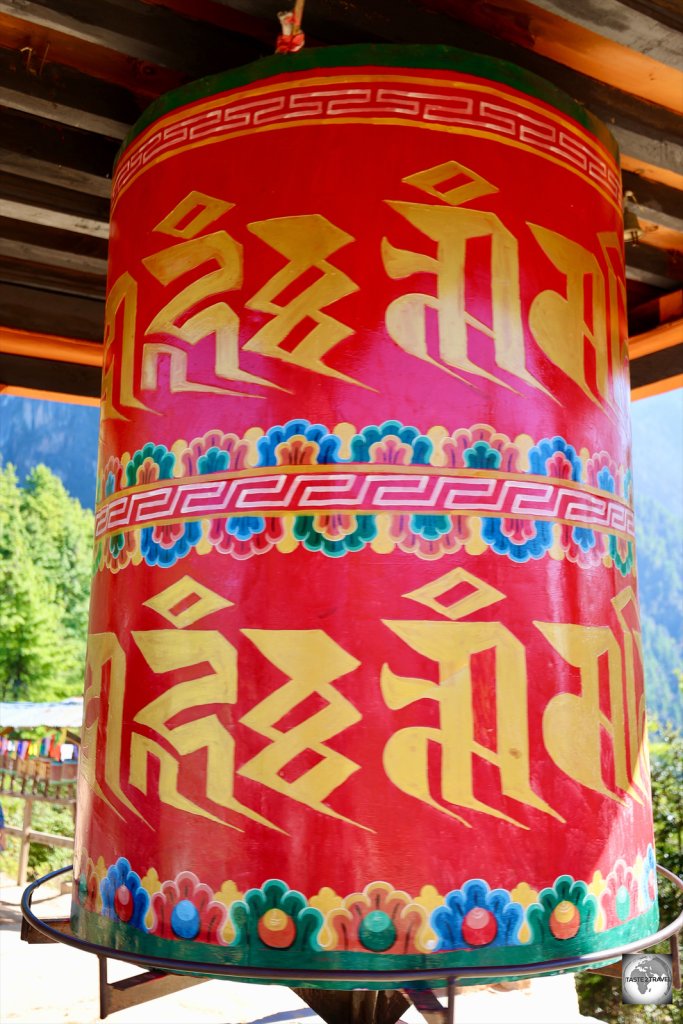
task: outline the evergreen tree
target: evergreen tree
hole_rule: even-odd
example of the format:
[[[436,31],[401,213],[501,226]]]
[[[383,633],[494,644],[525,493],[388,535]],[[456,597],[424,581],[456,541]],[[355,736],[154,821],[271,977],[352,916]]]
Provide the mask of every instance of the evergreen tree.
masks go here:
[[[60,675],[70,692],[80,692],[82,682],[88,621],[92,541],[94,518],[91,512],[82,508],[77,500],[70,497],[59,478],[42,464],[32,470],[24,485],[21,498],[22,516],[33,553],[34,562],[42,572],[47,585],[54,590],[56,607],[59,613],[61,644],[61,660]]]
[[[92,515],[84,512],[65,492],[60,482],[44,467],[39,467],[31,476],[31,487],[25,491],[20,488],[12,464],[0,469],[0,700],[53,700],[81,693],[82,686],[89,588],[87,565],[92,533]]]

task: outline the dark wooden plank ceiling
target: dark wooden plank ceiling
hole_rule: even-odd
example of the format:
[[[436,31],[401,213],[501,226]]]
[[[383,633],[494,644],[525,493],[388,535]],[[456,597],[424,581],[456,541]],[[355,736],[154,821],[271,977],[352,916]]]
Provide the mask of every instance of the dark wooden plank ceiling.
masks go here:
[[[108,202],[112,164],[121,139],[151,100],[179,84],[272,54],[278,30],[277,11],[288,4],[279,0],[0,0],[0,390],[48,395],[51,391],[94,400],[98,393],[108,230]],[[634,394],[683,385],[683,6],[679,0],[497,0],[306,0],[304,24],[308,46],[358,42],[443,43],[510,60],[558,85],[608,123],[621,146],[624,190],[634,193],[645,233],[626,247],[628,300]]]

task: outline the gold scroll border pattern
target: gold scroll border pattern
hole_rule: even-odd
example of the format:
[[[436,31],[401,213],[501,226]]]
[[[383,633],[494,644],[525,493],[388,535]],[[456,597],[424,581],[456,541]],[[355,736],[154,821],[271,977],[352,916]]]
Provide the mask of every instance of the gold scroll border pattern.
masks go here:
[[[560,436],[535,443],[528,434],[511,439],[482,424],[448,433],[443,427],[432,428],[426,435],[393,421],[358,432],[352,424],[338,424],[332,432],[299,419],[267,431],[254,427],[242,437],[214,430],[188,443],[183,438],[170,447],[148,443],[132,455],[110,456],[99,475],[96,514],[96,564],[116,571],[129,563],[172,564],[195,546],[200,555],[216,549],[242,559],[275,548],[285,554],[301,544],[329,555],[345,554],[370,544],[371,550],[385,555],[397,547],[432,560],[463,548],[472,556],[490,549],[521,562],[548,554],[557,559],[567,557],[581,565],[616,564],[623,576],[633,569],[634,557],[630,470],[618,467],[607,452],[578,452]],[[444,498],[459,492],[469,507],[449,507]],[[504,464],[505,470],[477,467],[477,462]],[[571,518],[562,518],[559,510],[574,505]],[[571,528],[583,530],[584,550]],[[511,520],[513,532],[499,524]],[[598,485],[609,480],[612,491]],[[539,495],[537,507],[527,504]]]
[[[97,539],[120,531],[148,526],[178,524],[192,519],[300,515],[372,515],[384,512],[409,515],[469,515],[526,520],[546,519],[567,526],[600,530],[633,540],[635,535],[632,508],[611,493],[558,478],[480,470],[441,470],[434,467],[335,464],[331,466],[281,466],[172,479],[125,488],[97,507],[95,534]],[[557,510],[579,504],[580,514],[562,516]]]
[[[488,85],[405,75],[350,75],[295,79],[288,82],[223,94],[203,103],[197,103],[158,120],[133,143],[117,166],[112,189],[112,209],[129,186],[145,171],[171,156],[230,138],[309,125],[366,123],[415,127],[488,139],[530,152],[570,171],[594,188],[620,213],[621,187],[617,164],[598,141],[569,119],[527,99]],[[448,89],[448,95],[436,90]]]

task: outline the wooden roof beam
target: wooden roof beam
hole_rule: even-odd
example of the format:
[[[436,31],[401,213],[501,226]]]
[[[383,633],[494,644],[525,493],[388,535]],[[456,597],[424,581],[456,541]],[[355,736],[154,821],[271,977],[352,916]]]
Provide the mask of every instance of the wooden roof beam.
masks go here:
[[[52,180],[56,181],[59,167],[77,170],[104,180],[110,177],[120,143],[115,140],[58,124],[54,121],[33,117],[21,112],[0,107],[0,143],[4,150],[47,163],[55,166],[55,176]],[[93,189],[87,188],[88,193],[96,194]],[[82,180],[78,186],[80,190],[83,186]],[[27,172],[26,177],[33,176]]]
[[[103,259],[39,245],[29,244],[0,236],[0,258],[25,261],[42,266],[62,269],[101,278],[104,282],[107,272],[107,261]]]
[[[634,194],[637,214],[657,224],[670,229],[683,232],[683,191],[669,186],[654,182],[643,176],[624,169],[622,173],[623,192],[630,191]]]
[[[49,395],[70,393],[75,396],[99,400],[101,389],[101,368],[38,358],[7,354],[0,352],[0,391],[15,394],[30,391]]]
[[[48,226],[38,223],[4,217],[0,216],[0,237],[6,242],[14,242],[25,246],[34,246],[52,250],[57,250],[63,253],[106,262],[108,254],[108,238],[101,238]],[[0,307],[0,317],[2,312]]]
[[[638,15],[623,8],[620,18],[620,4],[613,0],[609,4],[593,5],[536,0],[532,3],[522,0],[498,0],[494,3],[473,3],[469,0],[426,0],[430,8],[445,12],[565,66],[653,103],[678,111],[683,90],[683,49],[676,46],[675,34],[650,18],[643,18],[640,32],[628,28],[627,19],[638,20]],[[640,45],[633,45],[624,39],[640,40]],[[618,23],[624,28],[621,33],[613,30]],[[653,50],[647,49],[649,38]]]
[[[657,166],[646,160],[637,160],[622,152],[620,156],[622,171],[629,171],[650,182],[666,185],[674,189],[683,190],[683,174],[676,174]]]
[[[44,226],[56,228],[63,231],[74,232],[100,238],[109,238],[109,224],[103,221],[76,214],[67,213],[42,206],[11,200],[0,199],[0,216],[13,220],[26,221]]]
[[[640,398],[670,390],[683,385],[683,342],[632,360],[630,367],[632,398]]]
[[[68,295],[35,287],[0,281],[0,311],[4,322],[17,330],[51,334],[57,329],[70,337],[88,341],[101,342],[103,336],[104,314],[104,301],[98,298]]]
[[[151,40],[157,38],[154,32],[142,33],[136,38],[132,31],[125,31],[123,17],[117,26],[108,15],[112,14],[111,6],[104,0],[93,3],[89,0],[85,4],[68,0],[53,5],[47,0],[40,1],[24,0],[18,6],[15,0],[0,0],[0,13],[12,16],[18,16],[36,26],[65,35],[84,44],[94,44],[138,60],[172,68],[168,47]],[[147,18],[148,29],[152,27],[152,18]],[[132,19],[126,19],[129,26]]]
[[[632,385],[631,392],[631,401],[635,401],[651,397],[683,387],[683,373],[666,378],[662,378],[643,385]]]
[[[651,14],[629,2],[620,3],[613,0],[609,3],[578,3],[574,0],[533,0],[534,6],[602,37],[663,64],[683,70],[683,52],[677,44],[675,35],[658,15],[655,5],[650,4]],[[522,7],[512,0],[502,0],[503,6]],[[532,4],[523,4],[528,8]]]
[[[270,50],[255,39],[184,17],[165,7],[128,0],[23,0],[20,7],[15,0],[0,0],[0,14],[20,19],[42,30],[76,42],[80,51],[87,52],[90,47],[101,48],[149,66],[156,66],[180,73],[186,80],[250,61]]]
[[[68,68],[53,63],[37,68],[31,66],[30,48],[23,48],[24,52],[0,48],[0,106],[119,140],[123,138],[142,110],[129,91],[99,81]]]
[[[89,231],[94,223],[91,233],[102,235],[100,226],[109,222],[109,203],[108,199],[69,188],[64,188],[57,185],[8,172],[0,176],[0,212],[7,216],[14,215],[3,208],[5,202],[25,204],[76,217],[85,220]],[[34,216],[22,209],[14,216],[34,220]],[[72,230],[65,223],[52,225]]]
[[[639,243],[626,243],[625,251],[627,279],[644,281],[669,292],[679,288],[683,279],[683,253],[659,248]]]
[[[85,171],[35,158],[0,147],[0,172],[23,177],[35,181],[81,192],[108,200],[111,192],[111,180]]]
[[[136,96],[148,101],[182,84],[187,79],[178,71],[164,68],[150,62],[140,61],[102,46],[93,44],[84,46],[80,40],[65,33],[57,31],[5,13],[0,10],[0,46],[18,53],[23,50],[32,70],[38,73],[49,61],[78,70],[97,79],[130,89]]]
[[[637,336],[673,321],[683,319],[683,290],[679,289],[643,303],[629,310],[629,331],[632,336]]]
[[[22,112],[55,121],[62,124],[87,131],[104,135],[110,138],[122,140],[127,134],[131,125],[116,121],[112,119],[47,99],[15,90],[0,85],[0,105]]]
[[[626,126],[610,120],[610,116],[604,105],[599,104],[600,110],[595,109],[595,104],[588,104],[593,111],[609,124],[609,128],[619,144],[622,154],[635,161],[646,161],[666,171],[670,171],[677,175],[683,175],[683,147],[678,140],[668,136],[666,128],[657,127],[654,111],[652,125]]]
[[[652,222],[641,215],[642,211],[638,210],[638,219],[643,233],[639,241],[644,245],[679,253],[683,255],[683,231],[677,231]]]
[[[679,0],[622,0],[629,9],[639,11],[650,16],[662,24],[676,31],[683,32],[683,8]]]
[[[683,317],[665,324],[661,324],[656,328],[630,338],[629,343],[629,356],[631,360],[642,358],[667,349],[680,346],[683,352]],[[683,362],[680,367],[683,371]]]
[[[378,0],[371,5],[350,5],[343,0],[327,0],[326,4],[311,4],[306,10],[305,27],[325,42],[340,43],[358,40],[451,45],[510,61],[546,79],[585,105],[608,125],[620,142],[622,151],[675,173],[683,174],[683,122],[675,109],[653,103],[600,80],[600,64],[595,65],[595,79],[529,48],[531,41],[524,25],[520,29],[508,15],[507,21],[512,27],[508,37],[496,34],[499,26],[491,20],[490,11],[500,12],[500,5],[473,3],[469,0],[429,0],[418,5],[412,0]],[[264,17],[272,13],[272,4],[267,0],[230,0],[230,5]]]
[[[221,0],[141,0],[142,3],[163,7],[192,20],[200,20],[222,29],[258,40],[266,47],[273,51],[280,31],[279,23],[276,16],[258,17],[236,10],[232,5],[228,6]],[[310,45],[310,38],[307,34],[307,40]]]
[[[49,265],[33,260],[26,253],[23,259],[18,259],[14,256],[5,256],[0,252],[0,281],[8,284],[25,285],[64,295],[105,300],[106,276],[87,274],[79,269],[66,268],[54,265]],[[5,243],[0,239],[0,251]]]
[[[629,352],[631,367],[632,399],[636,400],[683,386],[683,290],[679,289],[642,305],[630,313],[629,324],[631,335],[629,339]]]

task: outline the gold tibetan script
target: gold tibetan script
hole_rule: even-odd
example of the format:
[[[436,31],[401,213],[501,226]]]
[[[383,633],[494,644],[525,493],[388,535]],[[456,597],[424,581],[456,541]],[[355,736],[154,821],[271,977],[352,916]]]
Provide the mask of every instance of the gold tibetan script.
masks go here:
[[[528,827],[475,797],[473,763],[475,756],[498,766],[502,794],[564,821],[531,787],[527,712],[528,686],[525,646],[501,622],[461,622],[456,620],[505,599],[504,594],[462,569],[456,569],[440,579],[405,596],[442,613],[450,622],[392,620],[384,623],[403,642],[438,665],[438,684],[428,679],[399,676],[385,664],[380,675],[383,698],[393,711],[423,700],[435,701],[439,709],[439,728],[417,726],[398,730],[389,740],[384,750],[384,765],[388,776],[399,789],[465,824],[470,824],[432,796],[429,779],[429,744],[437,744],[441,749],[441,794],[446,804],[484,813],[524,828]],[[492,683],[496,713],[496,750],[476,742],[471,666],[472,656],[487,650],[495,651],[495,673]],[[448,607],[439,603],[437,597],[464,585],[476,590]]]
[[[394,300],[386,310],[387,331],[394,341],[411,355],[438,366],[462,380],[455,370],[462,370],[504,386],[505,382],[480,367],[470,356],[470,329],[474,328],[493,341],[496,366],[531,386],[546,391],[527,369],[520,294],[518,241],[495,213],[467,208],[463,204],[498,191],[497,187],[455,161],[450,161],[406,177],[403,181],[443,201],[447,206],[388,201],[389,206],[430,239],[437,243],[436,256],[396,248],[385,237],[382,241],[382,253],[385,269],[392,279],[403,279],[422,272],[435,276],[435,294],[410,293]],[[466,284],[470,271],[469,242],[484,238],[490,242],[489,264],[485,272],[490,285],[491,325],[487,325],[467,309]],[[436,311],[440,363],[428,353],[428,309]],[[444,190],[438,187],[454,183],[454,179],[460,183]]]
[[[361,720],[361,713],[331,683],[357,668],[360,663],[337,644],[323,630],[267,630],[245,629],[243,633],[271,663],[289,678],[286,683],[252,708],[240,721],[271,741],[268,746],[239,769],[239,774],[296,800],[315,811],[357,825],[327,806],[324,801],[361,766],[327,746],[325,742]],[[322,698],[326,706],[287,730],[277,728],[276,723],[313,696]],[[292,782],[283,777],[283,770],[300,755],[310,751],[320,759]]]
[[[243,248],[223,229],[202,236],[204,229],[227,213],[235,205],[197,192],[191,192],[156,226],[155,231],[181,238],[178,244],[142,259],[143,264],[157,280],[166,286],[209,264],[217,264],[217,269],[203,274],[177,292],[152,320],[144,333],[148,336],[157,334],[174,337],[192,346],[214,337],[214,376],[222,380],[271,386],[271,382],[246,372],[239,367],[239,316],[223,299],[224,294],[239,289],[243,281]],[[156,390],[158,386],[158,362],[161,355],[170,357],[170,392],[200,391],[243,396],[247,393],[189,380],[187,352],[175,344],[164,342],[146,342],[143,350],[142,389]]]
[[[162,804],[236,828],[219,816],[220,809],[278,831],[277,825],[235,799],[236,774],[316,812],[364,829],[369,826],[341,815],[326,803],[335,791],[362,771],[362,765],[329,744],[362,721],[361,711],[334,684],[356,670],[362,663],[321,629],[244,629],[240,631],[284,681],[234,720],[240,685],[236,648],[216,629],[194,629],[199,621],[232,607],[231,602],[186,576],[144,603],[172,627],[132,632],[132,639],[151,670],[146,683],[153,698],[135,714],[128,728],[129,760],[125,755],[123,711],[126,688],[126,656],[120,639],[113,633],[92,634],[88,645],[82,778],[118,815],[122,806],[142,818],[130,794],[136,790],[150,797],[149,760],[158,760],[157,799]],[[469,828],[473,811],[525,829],[527,825],[497,807],[496,793],[488,785],[486,802],[477,795],[478,764],[485,762],[497,768],[499,796],[564,821],[531,782],[540,775],[530,752],[529,719],[530,688],[525,645],[501,621],[463,621],[506,600],[505,594],[460,567],[403,596],[438,613],[443,620],[385,620],[387,647],[395,652],[382,667],[376,684],[387,708],[397,712],[415,706],[418,724],[397,729],[384,743],[383,763],[388,781],[409,796]],[[580,691],[555,693],[540,710],[544,752],[561,774],[558,780],[545,768],[542,778],[556,794],[564,776],[612,801],[647,800],[647,762],[644,698],[637,699],[636,666],[643,656],[634,591],[628,586],[611,601],[618,628],[535,621],[536,638],[580,674]],[[472,679],[472,660],[487,650],[492,667],[486,690],[495,722],[489,743],[480,742]],[[394,638],[435,665],[435,679],[399,675],[391,665],[402,656]],[[262,736],[268,743],[240,758],[233,732],[238,724]],[[197,794],[196,755],[204,756],[203,800]],[[436,707],[436,725],[424,726],[424,700]],[[438,787],[430,768],[430,748],[440,751]],[[601,675],[609,698],[601,700]],[[121,765],[129,762],[128,777],[123,779]],[[192,779],[192,800],[186,793]]]
[[[636,788],[646,795],[647,789],[645,779],[648,773],[644,697],[636,708],[635,662],[636,652],[642,664],[642,646],[634,592],[629,586],[611,601],[622,631],[620,638],[607,626],[584,627],[568,624],[534,622],[535,626],[567,663],[579,669],[581,682],[580,694],[560,693],[548,702],[543,717],[543,735],[546,749],[557,766],[567,775],[588,788],[610,799],[623,803],[625,793],[637,802],[642,802]],[[612,787],[605,781],[601,744],[602,730],[611,742]],[[600,664],[606,664],[610,713],[603,712],[600,697]],[[634,624],[629,626],[626,613],[627,609]]]
[[[351,235],[339,229],[323,216],[313,214],[272,219],[248,224],[249,230],[288,260],[287,265],[273,276],[246,304],[247,308],[271,314],[272,318],[245,343],[244,349],[297,365],[305,369],[355,384],[361,383],[324,364],[323,359],[337,344],[355,332],[352,328],[322,311],[325,307],[358,290],[358,285],[328,260],[331,255],[354,240]],[[283,305],[275,301],[301,278],[306,277],[312,270],[317,272],[317,278]],[[310,320],[316,325],[292,347],[291,341],[297,329]]]
[[[521,302],[519,240],[497,213],[468,205],[499,192],[497,186],[453,159],[402,178],[404,183],[439,201],[433,204],[387,200],[388,207],[437,248],[435,255],[395,246],[386,236],[378,241],[378,255],[389,278],[398,282],[422,273],[434,278],[433,291],[404,293],[390,301],[385,312],[386,332],[407,354],[430,364],[473,387],[477,377],[512,390],[515,380],[554,397],[529,369],[529,331],[545,358],[570,378],[599,408],[619,409],[628,398],[628,380],[623,255],[615,232],[596,232],[594,252],[546,226],[527,222],[525,244],[536,245],[535,260],[545,261],[563,281],[557,290],[544,288],[530,302],[527,324]],[[279,384],[241,368],[242,351],[362,387],[370,386],[332,367],[327,360],[335,348],[357,331],[355,326],[331,315],[327,308],[358,291],[360,286],[331,259],[356,239],[318,212],[248,222],[248,231],[286,261],[251,297],[244,297],[244,245],[220,226],[235,204],[194,190],[182,199],[153,229],[174,243],[141,259],[144,269],[171,295],[144,328],[139,372],[136,362],[140,283],[128,270],[114,282],[106,302],[102,418],[127,418],[126,409],[150,410],[135,393],[159,391],[159,361],[169,361],[169,391],[214,393],[244,398],[264,398],[254,386],[283,389]],[[240,305],[269,317],[240,343]],[[486,369],[475,360],[483,337],[501,375]],[[192,350],[211,353],[198,360],[208,380],[198,380],[192,367]],[[477,309],[468,294],[468,283],[477,277]],[[252,249],[248,259],[258,259],[258,252]]]

